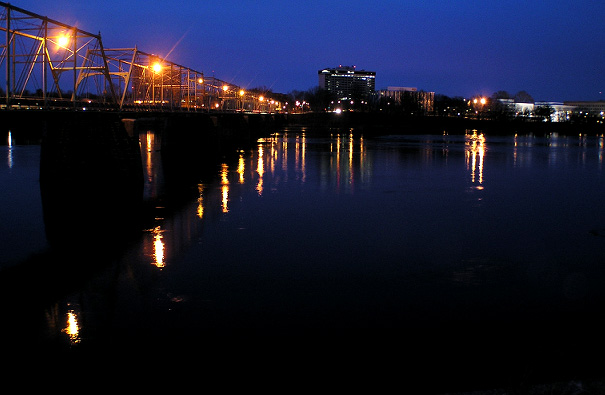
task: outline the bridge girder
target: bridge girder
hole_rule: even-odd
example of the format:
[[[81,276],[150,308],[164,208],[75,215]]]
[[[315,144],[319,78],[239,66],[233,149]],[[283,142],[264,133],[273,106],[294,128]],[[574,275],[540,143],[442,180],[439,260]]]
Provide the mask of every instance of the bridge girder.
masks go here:
[[[110,82],[108,69],[104,54],[94,63],[89,54],[93,50],[103,54],[104,50],[100,34],[89,33],[83,30],[11,5],[0,1],[0,31],[4,33],[4,41],[0,45],[0,71],[6,76],[3,91],[8,108],[12,100],[27,97],[34,97],[44,101],[45,106],[49,100],[67,100],[63,92],[71,91],[70,101],[75,102],[83,97],[92,95],[105,101],[116,102],[116,93]],[[90,90],[89,77],[102,76],[102,81],[96,81],[97,92]],[[72,78],[66,81],[68,77],[60,78],[66,74],[72,74]]]
[[[0,95],[4,96],[6,108],[10,108],[13,101],[23,98],[41,100],[46,108],[50,102],[72,102],[74,108],[84,100],[121,109],[144,107],[159,109],[192,111],[211,110],[270,111],[279,107],[265,99],[260,94],[249,92],[238,86],[170,61],[160,56],[141,51],[137,48],[104,48],[100,34],[95,34],[0,1],[0,32],[4,32],[4,42],[0,37],[0,73],[5,75],[5,83],[0,88]],[[71,97],[65,97],[70,91]],[[65,76],[71,74],[71,78]]]

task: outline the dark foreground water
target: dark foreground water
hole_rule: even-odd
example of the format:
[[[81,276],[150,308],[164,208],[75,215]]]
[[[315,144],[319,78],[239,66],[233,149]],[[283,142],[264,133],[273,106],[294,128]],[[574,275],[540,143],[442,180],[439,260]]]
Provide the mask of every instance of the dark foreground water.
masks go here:
[[[38,179],[40,145],[0,145],[0,267],[3,278],[0,343],[4,351],[56,357],[110,355],[115,360],[171,354],[159,363],[194,365],[220,360],[229,372],[234,361],[248,360],[247,371],[304,372],[304,381],[328,376],[333,386],[370,379],[375,387],[395,380],[401,390],[419,386],[427,392],[456,391],[604,377],[605,327],[605,218],[604,139],[598,136],[526,136],[490,137],[474,130],[465,135],[431,135],[366,137],[353,133],[318,134],[305,130],[284,130],[227,159],[190,187],[176,190],[161,165],[161,155],[151,133],[141,135],[145,183],[145,219],[125,246],[114,235],[126,224],[98,216],[98,201],[76,213],[64,212],[64,216],[84,218],[77,245],[52,249],[47,241]],[[100,222],[104,222],[103,232],[95,231]]]

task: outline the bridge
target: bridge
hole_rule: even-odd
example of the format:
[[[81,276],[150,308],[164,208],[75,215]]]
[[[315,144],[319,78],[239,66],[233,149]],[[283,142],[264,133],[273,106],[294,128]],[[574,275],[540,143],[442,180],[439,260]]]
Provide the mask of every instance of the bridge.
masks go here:
[[[0,109],[95,109],[127,111],[248,112],[274,113],[281,111],[283,104],[259,92],[250,92],[240,86],[206,75],[202,72],[170,61],[160,56],[140,50],[136,45],[130,48],[110,48],[104,46],[101,36],[5,3],[0,1],[0,30],[5,38],[0,46],[0,73],[5,76],[5,84],[0,87]]]

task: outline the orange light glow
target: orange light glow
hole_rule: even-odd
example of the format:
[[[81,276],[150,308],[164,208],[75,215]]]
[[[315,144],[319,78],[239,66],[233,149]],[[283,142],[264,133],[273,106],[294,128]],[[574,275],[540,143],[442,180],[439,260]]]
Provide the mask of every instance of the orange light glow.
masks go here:
[[[160,226],[153,229],[154,241],[154,263],[153,263],[156,267],[161,268],[165,267],[165,249],[162,232]]]
[[[483,175],[484,159],[486,151],[485,142],[485,137],[483,133],[477,134],[477,130],[473,130],[471,134],[466,134],[466,155],[467,167],[471,172],[471,183],[476,183],[476,171],[478,174],[478,183],[483,184]]]
[[[155,73],[160,73],[162,69],[162,65],[159,63],[157,62],[153,64],[152,68]]]
[[[65,48],[68,44],[69,42],[69,38],[67,35],[63,35],[59,37],[58,38],[57,44],[61,47]]]
[[[198,200],[197,215],[199,218],[203,218],[204,212],[204,208],[203,193],[204,185],[199,183],[198,188],[199,195]]]
[[[81,340],[79,334],[80,330],[77,313],[73,310],[70,310],[67,315],[67,320],[66,327],[62,331],[68,335],[72,344],[80,343]]]

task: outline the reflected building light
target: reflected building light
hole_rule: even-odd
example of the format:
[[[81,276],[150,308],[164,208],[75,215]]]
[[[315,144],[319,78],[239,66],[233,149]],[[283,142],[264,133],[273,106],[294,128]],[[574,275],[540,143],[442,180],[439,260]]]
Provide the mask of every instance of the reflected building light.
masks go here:
[[[352,185],[354,181],[353,160],[354,144],[354,140],[353,133],[350,133],[349,138],[349,166],[348,164],[349,170],[349,181],[350,185]]]
[[[9,129],[8,133],[8,137],[7,146],[8,144],[7,160],[9,169],[12,169],[13,167],[14,162],[13,157],[13,144],[12,133]]]
[[[244,183],[245,179],[245,162],[243,153],[240,153],[238,165],[239,183],[242,184]]]
[[[229,190],[228,169],[228,165],[225,163],[223,163],[221,169],[221,179],[222,189],[221,187],[222,195],[222,209],[223,213],[228,213]]]
[[[281,153],[282,151],[282,170],[286,172],[287,172],[288,149],[288,141],[287,134],[285,134],[282,143],[282,148]]]
[[[477,179],[479,184],[483,184],[483,169],[485,150],[485,138],[483,134],[478,134],[474,129],[472,134],[466,134],[465,138],[467,165],[467,170],[471,170],[471,182],[475,183]]]
[[[598,137],[598,160],[599,166],[602,166],[603,160],[604,139],[604,138],[603,134]]]
[[[340,156],[341,142],[341,136],[337,134],[336,145],[336,169],[334,169],[336,174],[336,181],[337,189],[340,189],[341,177]]]
[[[302,183],[306,182],[306,136],[303,132],[301,139],[302,139],[301,145],[302,143],[301,163]]]
[[[296,137],[295,144],[295,171],[298,172],[300,168],[300,136],[297,135]]]
[[[220,172],[221,178],[221,184],[225,185],[229,184],[228,175],[228,170],[229,172],[228,165],[225,163],[224,162],[221,166],[221,174]]]
[[[295,154],[295,167],[297,174],[297,179],[299,174],[301,182],[305,182],[305,160],[306,142],[305,135],[304,134],[300,135],[297,135],[296,139]]]
[[[80,333],[80,329],[78,315],[76,311],[72,309],[68,311],[66,325],[62,332],[66,333],[68,336],[71,344],[77,344],[81,342]]]
[[[270,151],[270,155],[269,159],[270,159],[269,165],[271,174],[274,175],[275,173],[275,166],[278,160],[279,154],[278,145],[276,141],[272,141]]]
[[[203,218],[204,212],[204,208],[203,195],[204,185],[202,184],[198,184],[198,194],[199,194],[198,198],[197,215],[199,219]]]
[[[367,169],[366,163],[366,156],[365,141],[361,135],[360,139],[359,148],[359,160],[360,176],[362,184],[366,181],[366,173],[370,174],[369,173],[369,169]]]
[[[339,135],[338,134],[335,145],[336,147],[336,161],[338,169],[338,172],[340,169],[340,156],[341,140],[341,136]]]
[[[223,213],[227,213],[229,210],[228,211],[229,191],[229,186],[227,185],[223,185],[222,188],[222,211]]]
[[[516,133],[515,132],[514,139],[513,158],[513,166],[516,167],[517,165],[517,160],[518,142],[518,137]]]
[[[261,196],[263,192],[263,179],[265,170],[264,169],[264,149],[262,144],[259,144],[258,149],[258,159],[257,166],[258,180],[256,188],[257,193]]]
[[[165,268],[165,247],[161,228],[158,226],[152,230],[154,241],[153,245],[154,251],[154,260],[153,264],[159,268]]]

